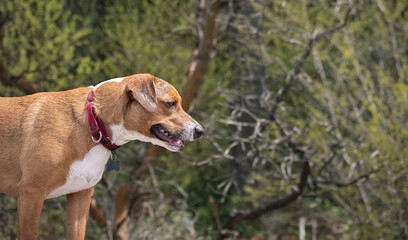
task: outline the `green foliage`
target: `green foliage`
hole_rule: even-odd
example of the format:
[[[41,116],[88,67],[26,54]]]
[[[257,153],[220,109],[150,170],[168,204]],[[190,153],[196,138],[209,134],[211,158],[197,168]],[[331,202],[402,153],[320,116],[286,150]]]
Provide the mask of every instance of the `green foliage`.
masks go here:
[[[351,1],[352,10],[346,26],[315,43],[294,83],[279,104],[275,115],[294,139],[307,149],[312,171],[303,197],[286,207],[249,222],[239,222],[236,229],[244,237],[275,238],[299,238],[299,218],[307,217],[307,240],[316,227],[318,239],[394,239],[407,237],[407,189],[407,111],[408,93],[407,35],[406,24],[408,15],[404,1]],[[225,229],[229,216],[236,210],[254,209],[286,195],[296,189],[302,167],[301,161],[285,140],[275,145],[275,141],[283,137],[282,131],[269,117],[277,96],[301,58],[309,39],[317,33],[341,25],[349,6],[336,1],[241,1],[228,6],[220,13],[216,56],[191,113],[207,130],[202,141],[187,144],[183,154],[166,153],[153,169],[155,174],[150,178],[136,184],[140,191],[149,193],[150,198],[130,214],[130,239],[214,239],[218,235],[209,196],[215,199],[218,218]],[[14,0],[0,4],[0,12],[9,16],[0,53],[10,72],[16,76],[21,75],[35,83],[44,91],[56,91],[95,84],[108,79],[138,73],[148,72],[170,82],[180,91],[187,78],[189,63],[199,29],[193,26],[197,1],[122,0],[118,1],[56,1]],[[104,174],[109,186],[99,184],[94,196],[103,204],[105,212],[112,212],[113,206],[109,196],[111,189],[116,190],[139,162],[148,143],[129,143],[120,150],[122,172]],[[64,239],[64,198],[46,202],[42,216],[40,239]],[[0,227],[0,238],[16,236],[16,198],[1,196]],[[255,124],[256,120],[247,116],[242,109],[246,109],[263,122],[257,135],[251,137],[250,127],[236,127],[231,121]],[[107,239],[106,232],[90,219],[87,231],[88,239]],[[0,95],[5,96],[23,95],[21,90],[0,85]],[[375,170],[369,177],[359,177]],[[236,150],[243,146],[245,151]]]
[[[188,69],[187,63],[191,53],[192,42],[191,44],[191,38],[186,41],[182,38],[173,36],[172,32],[175,25],[185,24],[178,15],[174,15],[168,5],[157,2],[139,1],[126,1],[118,2],[107,9],[107,14],[103,23],[103,39],[100,44],[105,50],[105,55],[101,67],[101,71],[110,78],[129,75],[135,73],[144,73],[148,72],[167,80],[177,87],[180,87],[185,80]],[[191,46],[186,48],[186,43]]]
[[[153,210],[138,222],[135,227],[132,231],[132,235],[136,236],[140,239],[161,239],[165,240],[178,239],[198,239],[194,227],[193,217],[192,214],[184,209],[183,203],[177,203],[178,207],[176,210],[173,206],[166,204],[161,204],[157,205],[157,202],[146,202],[145,205],[148,208],[154,208],[154,215]]]
[[[319,42],[305,63],[303,76],[299,76],[296,85],[292,87],[290,95],[278,112],[278,117],[284,120],[289,129],[300,129],[292,133],[314,149],[312,161],[315,166],[311,181],[329,181],[332,185],[314,186],[314,193],[333,199],[328,210],[317,208],[324,215],[340,205],[355,213],[341,216],[336,220],[345,226],[339,233],[360,238],[394,238],[403,232],[405,220],[399,220],[400,226],[390,219],[401,219],[404,206],[395,199],[402,201],[408,197],[399,184],[407,181],[405,172],[407,152],[404,147],[406,133],[406,58],[399,59],[401,67],[400,72],[395,57],[403,55],[403,50],[392,45],[393,37],[397,43],[405,42],[406,37],[397,32],[395,36],[390,35],[391,27],[396,29],[401,28],[405,20],[398,15],[404,7],[399,5],[387,5],[386,10],[394,9],[386,16],[376,7],[369,6],[368,2],[357,7],[357,12],[346,28]],[[269,46],[268,53],[276,58],[276,63],[283,66],[277,69],[274,63],[267,66],[267,74],[272,75],[285,74],[280,71],[291,70],[298,60],[295,56],[301,56],[303,47],[299,48],[298,43],[306,44],[314,29],[321,31],[338,25],[344,14],[335,13],[330,6],[315,5],[303,2],[290,4],[285,2],[265,11],[265,29],[280,29],[278,25],[284,22],[290,26],[272,36],[265,35],[265,46]],[[289,190],[290,180],[277,181],[261,172],[257,171],[251,175],[245,188],[247,193],[246,200],[256,207],[263,202],[268,202],[269,196],[280,196]],[[278,160],[287,157],[287,151],[277,152],[269,153],[281,167],[282,174],[290,176],[290,171],[298,172],[292,163]],[[344,188],[337,188],[333,186],[335,182],[347,182],[368,172],[373,169],[380,169],[377,173],[372,175],[367,181],[361,181]],[[323,163],[333,154],[334,158],[323,172],[318,171]],[[284,12],[288,12],[286,22],[280,19]],[[383,19],[392,16],[394,22],[388,23]],[[395,186],[395,176],[401,177],[400,182]],[[376,31],[369,30],[373,23],[377,25]],[[341,219],[347,216],[347,222]],[[275,45],[268,45],[272,40]],[[318,68],[321,61],[322,69]]]
[[[5,35],[3,42],[2,55],[7,60],[7,64],[11,73],[16,76],[21,75],[34,82],[43,90],[52,91],[67,89],[78,86],[83,83],[76,81],[77,75],[76,68],[78,64],[83,62],[81,54],[78,50],[87,43],[85,39],[91,32],[89,28],[77,28],[78,22],[82,20],[78,15],[72,13],[64,8],[60,1],[7,1],[4,5],[1,11],[8,14],[11,20],[5,23]]]

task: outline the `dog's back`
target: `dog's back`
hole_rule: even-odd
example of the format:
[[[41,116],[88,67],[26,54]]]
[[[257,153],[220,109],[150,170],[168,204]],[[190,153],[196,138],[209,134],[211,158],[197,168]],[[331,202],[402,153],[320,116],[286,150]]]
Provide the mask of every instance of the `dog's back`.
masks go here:
[[[59,134],[60,128],[65,128],[70,126],[77,121],[76,117],[85,118],[84,113],[81,113],[86,103],[88,88],[81,88],[73,90],[53,93],[39,93],[22,97],[0,98],[0,192],[13,195],[17,195],[16,186],[21,179],[22,174],[21,165],[21,159],[27,162],[39,161],[34,157],[39,154],[43,154],[47,152],[51,155],[53,151],[61,145],[61,140],[66,141],[69,136],[63,136],[67,134]],[[44,140],[50,141],[50,144],[43,144]]]

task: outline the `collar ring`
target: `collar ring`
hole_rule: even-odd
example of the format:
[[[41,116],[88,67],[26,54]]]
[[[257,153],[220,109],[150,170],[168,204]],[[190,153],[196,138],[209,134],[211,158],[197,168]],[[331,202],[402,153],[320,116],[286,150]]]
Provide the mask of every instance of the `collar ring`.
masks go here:
[[[99,135],[99,139],[98,140],[94,140],[96,139],[92,136],[91,135],[92,140],[96,143],[99,143],[101,141],[102,137],[102,135],[100,131],[98,131]]]

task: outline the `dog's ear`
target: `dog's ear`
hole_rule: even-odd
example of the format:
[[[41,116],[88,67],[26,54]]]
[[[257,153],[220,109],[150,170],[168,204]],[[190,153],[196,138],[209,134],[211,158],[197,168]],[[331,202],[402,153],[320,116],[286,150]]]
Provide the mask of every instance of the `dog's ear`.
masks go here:
[[[146,74],[139,74],[141,75],[136,75],[129,81],[128,88],[128,92],[129,96],[135,100],[146,110],[153,113],[157,112],[157,103],[155,83],[155,79],[152,75]]]

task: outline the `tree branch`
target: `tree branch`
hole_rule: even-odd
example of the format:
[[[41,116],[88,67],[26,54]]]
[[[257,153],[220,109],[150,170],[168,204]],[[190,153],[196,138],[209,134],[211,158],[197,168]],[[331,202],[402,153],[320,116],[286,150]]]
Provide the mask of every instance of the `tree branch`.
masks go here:
[[[222,227],[218,213],[218,206],[215,200],[212,196],[209,196],[209,201],[211,209],[212,217],[218,233],[219,238],[222,238]]]
[[[90,208],[90,214],[92,217],[102,229],[106,228],[107,226],[107,220],[105,215],[102,209],[98,206],[96,201],[95,198],[92,198]]]
[[[247,220],[251,220],[256,219],[263,215],[272,211],[286,206],[298,199],[303,193],[307,183],[308,178],[310,174],[310,168],[309,161],[306,157],[306,152],[304,148],[301,143],[295,142],[291,137],[289,133],[283,126],[279,120],[275,118],[275,122],[278,127],[280,131],[282,136],[288,138],[288,146],[292,149],[295,154],[297,154],[302,163],[302,170],[296,190],[294,190],[289,194],[284,197],[278,199],[269,203],[264,206],[248,211],[242,211],[231,214],[227,224],[227,229],[234,229],[238,221]]]
[[[314,180],[313,183],[317,184],[334,185],[338,187],[347,187],[351,185],[353,185],[358,182],[362,179],[368,179],[371,175],[372,174],[379,171],[379,168],[375,168],[370,171],[355,178],[347,182],[341,182],[333,180]]]
[[[313,50],[314,44],[323,38],[334,33],[334,32],[338,31],[346,26],[348,22],[350,13],[352,8],[349,8],[346,13],[344,18],[343,23],[331,29],[329,29],[319,33],[313,33],[313,37],[309,39],[305,49],[299,60],[295,66],[293,73],[288,73],[286,79],[286,83],[278,92],[275,98],[275,103],[269,115],[269,119],[274,119],[275,113],[280,103],[286,95],[288,91],[294,83],[298,75],[301,71],[303,67],[304,63]]]
[[[310,174],[310,168],[308,160],[303,160],[303,166],[302,171],[297,188],[297,189],[293,191],[289,194],[284,197],[278,199],[273,201],[266,205],[249,211],[243,211],[237,212],[231,215],[228,221],[227,226],[228,229],[234,229],[237,222],[244,220],[251,220],[259,218],[260,216],[270,212],[274,210],[279,209],[288,205],[298,199],[299,195],[300,197],[304,191],[307,181],[308,177]]]
[[[261,207],[246,211],[241,211],[231,214],[227,224],[227,229],[234,229],[237,222],[244,220],[251,220],[256,219],[263,215],[272,211],[286,206],[298,199],[303,193],[307,183],[308,178],[310,174],[310,169],[309,160],[305,158],[306,152],[300,145],[291,138],[289,133],[275,116],[276,111],[280,103],[287,94],[289,90],[295,82],[297,75],[301,73],[304,64],[306,60],[311,53],[316,42],[325,37],[345,27],[348,22],[348,20],[351,9],[347,10],[343,23],[331,29],[318,33],[313,33],[313,36],[309,40],[299,60],[295,66],[293,73],[288,73],[286,80],[286,84],[277,92],[275,99],[275,103],[269,115],[269,119],[273,120],[279,129],[280,132],[283,137],[288,137],[288,145],[302,161],[302,172],[297,187],[297,189],[285,196],[269,203]]]

